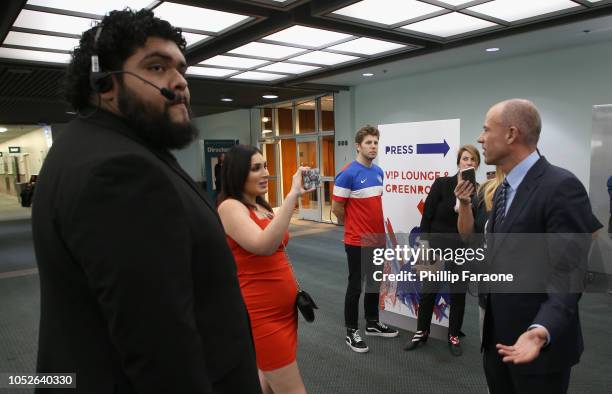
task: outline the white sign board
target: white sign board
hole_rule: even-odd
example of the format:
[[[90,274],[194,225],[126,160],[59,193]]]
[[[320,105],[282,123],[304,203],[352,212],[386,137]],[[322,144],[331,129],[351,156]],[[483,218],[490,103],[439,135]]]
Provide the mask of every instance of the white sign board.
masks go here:
[[[379,125],[380,135],[378,162],[385,175],[383,196],[382,198],[388,248],[407,244],[418,232],[425,200],[436,177],[454,175],[457,171],[456,154],[459,148],[460,134],[460,119],[445,120]],[[418,305],[418,284],[411,282],[384,282],[381,287],[381,305],[384,305],[384,310],[415,318]],[[448,326],[448,296],[442,292],[437,296],[432,323]],[[385,265],[384,272],[396,273],[402,270],[410,270],[411,265],[396,261]]]

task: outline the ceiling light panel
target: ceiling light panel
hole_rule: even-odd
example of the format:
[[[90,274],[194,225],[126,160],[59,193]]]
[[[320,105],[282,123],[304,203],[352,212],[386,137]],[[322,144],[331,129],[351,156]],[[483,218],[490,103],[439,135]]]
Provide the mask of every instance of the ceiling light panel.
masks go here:
[[[189,47],[197,43],[201,42],[210,38],[210,36],[206,35],[183,32],[182,33],[182,34],[185,39],[187,43],[187,47]]]
[[[262,71],[269,71],[283,73],[295,74],[299,74],[315,70],[321,67],[288,63],[284,62],[277,63],[271,64],[258,69]]]
[[[439,0],[440,2],[453,6],[460,6],[472,2],[472,0],[467,1],[465,0]]]
[[[34,11],[23,9],[20,13],[15,21],[14,26],[24,28],[62,33],[66,33],[80,35],[85,31],[94,26],[98,21],[93,19],[70,16]]]
[[[223,67],[227,67],[241,69],[246,69],[259,66],[264,64],[269,61],[263,60],[232,56],[218,55],[203,61],[199,64]]]
[[[60,63],[64,64],[70,62],[71,56],[68,54],[41,51],[17,49],[0,47],[0,58],[33,61],[49,63]]]
[[[443,10],[443,8],[418,1],[412,0],[363,0],[335,11],[332,14],[388,25],[392,25],[397,23],[426,15]]]
[[[264,39],[289,44],[311,47],[317,47],[326,46],[345,39],[352,37],[351,35],[320,29],[297,25],[283,30],[268,36],[264,37]]]
[[[162,4],[154,9],[155,16],[168,21],[174,26],[217,33],[235,25],[245,22],[251,18],[243,15],[208,9],[167,2],[163,2]]]
[[[330,66],[360,59],[359,57],[320,51],[314,51],[309,53],[289,59],[289,60],[299,62]]]
[[[468,10],[476,12],[506,21],[511,22],[523,19],[544,15],[558,11],[573,8],[579,6],[575,2],[567,0],[550,0],[544,1],[522,0],[496,0],[468,8]]]
[[[39,6],[66,10],[84,13],[100,15],[104,15],[113,10],[122,10],[128,7],[134,10],[139,10],[146,7],[151,4],[151,0],[107,0],[103,1],[95,0],[81,0],[77,1],[73,0],[30,0],[26,3],[29,5]]]
[[[275,59],[280,59],[300,53],[304,51],[304,49],[271,44],[255,42],[250,43],[229,51],[229,53],[250,56],[261,57]]]
[[[366,55],[373,55],[407,47],[406,45],[380,40],[363,37],[343,43],[327,48],[328,49]]]
[[[192,66],[187,69],[186,74],[189,75],[195,75],[213,77],[225,77],[231,74],[238,72],[238,70],[230,69],[217,68],[194,66]]]
[[[469,32],[497,26],[497,24],[477,18],[454,12],[448,14],[428,19],[401,27],[401,28],[440,37],[448,37]]]
[[[232,76],[231,79],[256,80],[259,81],[270,81],[279,79],[287,77],[287,75],[275,74],[267,73],[252,71],[248,71],[243,73]]]
[[[54,36],[47,35],[26,33],[10,31],[7,36],[3,44],[6,45],[15,45],[27,47],[72,51],[75,47],[79,45],[79,39]]]

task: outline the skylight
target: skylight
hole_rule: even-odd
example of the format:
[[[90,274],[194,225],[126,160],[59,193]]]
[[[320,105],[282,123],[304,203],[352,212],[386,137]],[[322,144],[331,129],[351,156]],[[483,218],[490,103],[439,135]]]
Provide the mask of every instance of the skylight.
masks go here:
[[[252,42],[230,51],[229,53],[242,55],[276,59],[281,59],[304,51],[304,49],[264,43]]]
[[[314,52],[307,53],[303,55],[292,58],[291,61],[301,62],[314,64],[325,65],[334,65],[351,61],[361,59],[358,57],[352,56],[320,51],[312,51]]]
[[[511,22],[523,19],[539,16],[566,9],[577,7],[577,3],[567,0],[550,0],[544,1],[522,0],[495,0],[490,2],[484,3],[473,7],[469,7],[468,10],[491,16],[498,19]]]
[[[335,11],[332,14],[388,25],[392,25],[397,23],[426,15],[443,10],[443,8],[429,4],[414,0],[363,0]]]
[[[167,2],[164,2],[153,10],[156,16],[169,22],[174,26],[197,30],[217,33],[237,24],[246,22],[251,17],[232,13],[185,5]]]
[[[71,58],[69,54],[50,52],[31,50],[17,49],[0,47],[0,58],[34,61],[49,63],[69,63]]]
[[[390,51],[406,47],[406,45],[385,41],[363,37],[357,39],[329,47],[328,49],[366,55],[373,55]]]
[[[265,37],[263,39],[289,44],[312,47],[319,47],[332,44],[339,41],[350,38],[351,35],[320,29],[297,25],[296,25]]]
[[[102,1],[96,0],[30,0],[26,3],[30,5],[46,7],[99,15],[104,15],[113,10],[122,10],[128,7],[134,10],[139,10],[146,7],[151,4],[151,0],[106,0]]]
[[[10,31],[7,36],[3,44],[6,45],[14,45],[19,46],[39,48],[71,51],[80,44],[78,39],[54,36],[37,34],[26,33]]]
[[[499,26],[494,23],[477,18],[455,12],[428,19],[404,26],[400,29],[406,29],[435,36],[444,37],[448,37],[495,26]]]
[[[192,66],[187,69],[186,74],[189,75],[205,76],[212,77],[225,77],[231,74],[238,72],[238,70],[230,69],[217,68],[194,66]]]
[[[263,60],[232,56],[218,55],[203,61],[200,64],[216,66],[224,67],[228,67],[242,69],[246,69],[259,66],[268,62],[269,61]]]
[[[299,74],[315,70],[321,67],[288,63],[284,62],[277,63],[271,64],[258,69],[258,70],[265,71],[294,74]]]
[[[258,81],[270,81],[279,79],[287,77],[287,75],[276,74],[259,72],[253,71],[248,71],[243,73],[232,76],[231,79],[255,80]]]
[[[70,34],[81,35],[84,31],[88,30],[99,22],[92,19],[71,16],[48,13],[23,9],[20,13],[15,21],[14,26],[24,28]]]

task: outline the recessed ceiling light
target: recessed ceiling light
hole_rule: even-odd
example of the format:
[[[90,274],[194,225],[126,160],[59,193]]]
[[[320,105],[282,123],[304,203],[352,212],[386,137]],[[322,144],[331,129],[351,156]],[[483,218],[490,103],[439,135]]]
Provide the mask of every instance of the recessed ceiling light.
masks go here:
[[[15,45],[29,47],[50,49],[71,51],[79,45],[79,40],[74,38],[61,37],[48,35],[26,33],[11,31],[7,35],[3,45]]]
[[[500,48],[494,47],[490,47],[492,48],[488,48],[487,47],[486,52],[496,52],[500,50]]]
[[[190,6],[168,2],[165,1],[159,6],[154,9],[155,16],[159,18],[167,21],[174,26],[212,32],[220,32],[237,24],[246,22],[250,17],[242,15],[199,7]]]
[[[263,81],[271,81],[287,77],[287,75],[268,73],[253,71],[247,71],[240,74],[235,75],[230,78],[235,79],[252,80]]]
[[[404,29],[441,37],[447,37],[491,27],[499,25],[482,19],[455,12],[450,13],[400,27]]]
[[[12,59],[33,61],[49,63],[69,63],[71,58],[70,54],[43,51],[19,49],[0,47],[0,58],[5,58]]]
[[[88,30],[95,25],[98,21],[94,19],[85,18],[63,15],[35,11],[23,9],[18,16],[14,23],[15,27],[27,28],[29,29],[81,35],[84,31]]]
[[[357,39],[329,47],[328,49],[359,54],[372,55],[406,47],[406,45],[380,40],[363,37]]]
[[[226,102],[232,102],[233,100],[233,99],[228,97],[224,97],[220,99],[221,101]]]
[[[313,47],[318,47],[328,45],[351,37],[351,35],[337,32],[309,27],[297,25],[283,30],[268,36],[264,37],[264,39],[289,44]]]
[[[405,21],[443,10],[443,8],[413,0],[387,0],[383,2],[380,0],[363,0],[333,12],[332,14],[340,15],[351,18],[388,25],[392,25],[400,22]]]
[[[266,93],[262,95],[262,98],[269,99],[274,99],[278,98],[278,95],[277,95],[273,93]]]
[[[229,53],[250,56],[260,57],[274,59],[281,59],[304,51],[304,49],[279,45],[255,42],[252,42],[229,51]]]
[[[362,76],[366,77],[370,77],[375,75],[376,74],[369,72],[365,72],[367,73],[363,73]]]
[[[223,67],[226,67],[242,69],[246,69],[259,66],[263,64],[268,63],[268,61],[264,60],[255,59],[233,56],[218,55],[200,62],[200,64]]]
[[[558,11],[571,8],[579,7],[578,3],[568,0],[550,0],[544,1],[522,0],[495,0],[490,2],[467,8],[468,10],[491,16],[495,18],[510,22],[547,14]]]
[[[263,123],[266,123],[270,121],[270,118],[268,117],[262,117],[261,120]]]
[[[258,70],[267,71],[296,74],[299,74],[315,70],[321,67],[288,63],[284,62],[280,62],[278,63],[274,63],[258,69]]]
[[[224,77],[234,73],[238,72],[238,70],[230,69],[217,68],[194,66],[192,66],[187,69],[186,74],[189,75],[201,76],[218,77]]]
[[[323,65],[333,65],[360,59],[359,57],[352,56],[327,52],[318,51],[314,51],[289,59],[290,60],[300,62],[316,64]]]
[[[151,0],[120,0],[90,1],[58,0],[28,0],[26,4],[30,5],[46,7],[85,13],[100,15],[104,15],[113,10],[122,10],[128,7],[134,10],[139,10],[148,6],[151,2]]]
[[[8,131],[8,129],[4,127],[0,127],[0,133],[4,133],[4,132]]]

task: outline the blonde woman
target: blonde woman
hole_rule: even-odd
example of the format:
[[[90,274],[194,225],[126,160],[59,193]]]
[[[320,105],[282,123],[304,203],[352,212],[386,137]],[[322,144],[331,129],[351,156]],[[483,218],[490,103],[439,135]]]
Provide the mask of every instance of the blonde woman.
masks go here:
[[[468,245],[476,248],[484,246],[484,234],[487,220],[493,206],[493,199],[497,187],[503,183],[505,176],[499,167],[497,167],[493,178],[489,179],[478,188],[478,192],[474,195],[474,188],[470,182],[459,181],[455,190],[455,195],[459,201],[458,218],[457,226],[459,233]],[[479,323],[481,339],[484,316],[484,311],[486,304],[486,299],[483,294],[479,294]]]

